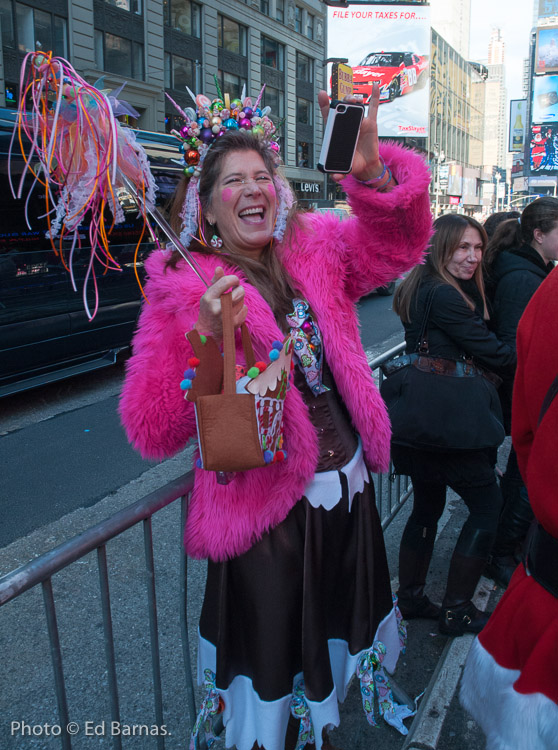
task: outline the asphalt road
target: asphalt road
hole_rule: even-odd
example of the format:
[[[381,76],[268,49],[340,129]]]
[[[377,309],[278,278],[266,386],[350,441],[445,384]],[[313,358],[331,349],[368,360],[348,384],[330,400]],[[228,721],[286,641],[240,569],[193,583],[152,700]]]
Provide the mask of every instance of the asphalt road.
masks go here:
[[[129,445],[117,415],[118,396],[124,375],[124,365],[121,361],[116,366],[0,400],[0,454],[2,458],[2,481],[0,485],[0,548],[77,509],[89,507],[142,474],[156,463],[143,460]],[[402,339],[400,322],[391,309],[392,298],[372,294],[359,305],[362,341],[370,359]]]

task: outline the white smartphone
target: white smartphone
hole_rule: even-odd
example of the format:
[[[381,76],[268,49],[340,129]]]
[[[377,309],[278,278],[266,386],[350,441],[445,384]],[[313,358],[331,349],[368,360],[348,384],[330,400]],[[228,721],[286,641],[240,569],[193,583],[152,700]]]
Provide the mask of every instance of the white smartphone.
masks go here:
[[[328,173],[339,173],[348,174],[351,170],[361,123],[364,113],[364,108],[361,104],[333,101],[331,104],[324,135],[319,161],[317,166],[320,171]]]

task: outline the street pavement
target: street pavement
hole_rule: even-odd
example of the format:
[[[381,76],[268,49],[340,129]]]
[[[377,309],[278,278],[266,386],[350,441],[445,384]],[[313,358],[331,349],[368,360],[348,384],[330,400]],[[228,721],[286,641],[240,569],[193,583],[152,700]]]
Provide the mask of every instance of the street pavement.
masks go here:
[[[416,719],[405,721],[411,732],[406,738],[381,721],[380,727],[370,727],[364,718],[358,684],[354,681],[341,711],[341,726],[332,732],[332,742],[344,750],[454,750],[485,750],[483,734],[458,703],[457,694],[462,667],[473,637],[467,636],[453,640],[438,634],[435,621],[409,622],[407,650],[400,658],[394,678],[394,688],[401,698],[418,703]],[[42,596],[38,587],[0,608],[0,646],[3,656],[3,682],[0,694],[0,748],[8,750],[60,748],[61,740],[44,728],[58,723]],[[91,554],[54,576],[53,583],[67,684],[70,719],[79,726],[71,747],[78,748],[114,747],[107,728],[110,721],[96,554]],[[107,545],[122,726],[155,725],[147,617],[143,534],[140,527],[134,527]],[[169,734],[165,746],[170,750],[186,747],[190,723],[187,713],[185,668],[180,643],[178,600],[180,554],[182,532],[178,502],[155,515],[153,529],[165,725]],[[0,574],[4,574],[125,507],[184,473],[191,465],[191,449],[169,460],[154,466],[89,507],[76,509],[0,549]],[[429,579],[428,593],[434,601],[441,601],[451,552],[466,514],[463,502],[449,492],[447,507],[441,522]],[[188,561],[188,617],[193,666],[196,658],[196,625],[203,597],[205,562]],[[386,529],[385,538],[393,589],[397,589],[397,556],[399,540],[410,509],[409,502]],[[490,610],[501,592],[484,578],[477,592],[477,602]],[[123,748],[157,748],[156,737],[123,737]],[[215,748],[225,747],[222,737]]]

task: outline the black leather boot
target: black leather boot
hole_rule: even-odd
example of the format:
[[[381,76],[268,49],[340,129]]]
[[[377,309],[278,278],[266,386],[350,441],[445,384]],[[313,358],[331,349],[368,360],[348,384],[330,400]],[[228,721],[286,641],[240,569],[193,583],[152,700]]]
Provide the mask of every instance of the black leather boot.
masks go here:
[[[415,524],[409,519],[402,536],[399,554],[399,589],[397,593],[399,606],[402,616],[406,619],[424,618],[429,619],[438,619],[440,612],[440,608],[429,600],[424,591],[425,584],[436,535],[436,529]]]
[[[504,476],[501,481],[501,485],[505,503],[499,521],[498,528],[491,556],[486,567],[486,575],[491,578],[499,585],[506,588],[520,560],[519,550],[524,541],[533,518],[533,514],[525,487],[521,481],[509,480]]]
[[[485,613],[477,609],[472,600],[477,585],[484,568],[495,535],[489,531],[471,528],[466,521],[458,540],[450,564],[446,592],[442,605],[439,621],[439,631],[443,634],[453,636],[462,636],[465,632],[474,633],[479,633],[487,623],[491,613]]]

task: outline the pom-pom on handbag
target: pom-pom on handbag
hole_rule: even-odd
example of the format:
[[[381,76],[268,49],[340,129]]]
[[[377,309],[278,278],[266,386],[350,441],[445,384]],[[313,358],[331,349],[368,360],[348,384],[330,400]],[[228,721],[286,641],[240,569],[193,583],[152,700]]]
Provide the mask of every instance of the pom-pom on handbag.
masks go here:
[[[232,318],[232,296],[226,293],[221,298],[223,341],[223,356],[214,338],[201,336],[195,329],[186,334],[196,356],[190,359],[181,386],[186,392],[185,397],[195,405],[200,456],[199,467],[208,470],[227,473],[244,471],[287,459],[286,452],[283,448],[283,408],[291,371],[292,341],[289,335],[283,342],[273,342],[269,363],[256,362],[248,329],[244,323],[240,329],[246,368],[236,364],[235,335]]]
[[[379,390],[388,408],[392,430],[392,443],[425,450],[441,451],[482,449],[496,447],[503,442],[505,435],[502,412],[497,390],[501,380],[493,373],[482,370],[469,359],[454,359],[430,356],[428,352],[427,325],[435,290],[434,286],[427,300],[416,352],[396,357],[380,366],[384,379]]]

